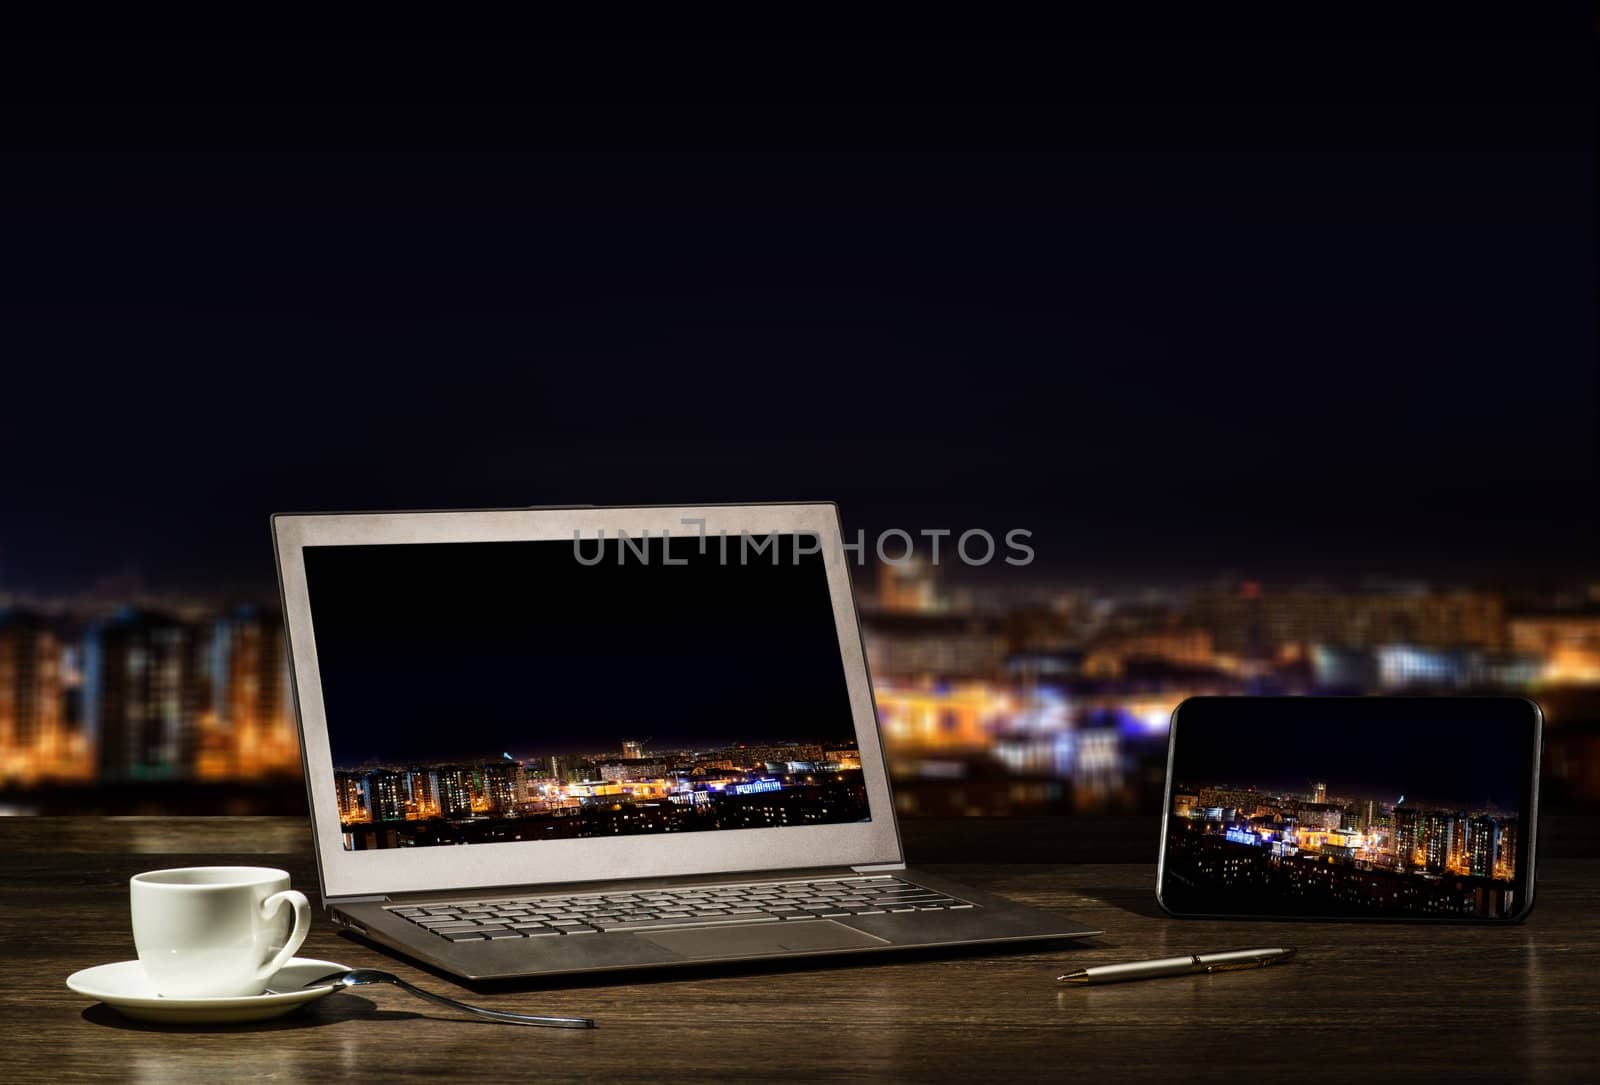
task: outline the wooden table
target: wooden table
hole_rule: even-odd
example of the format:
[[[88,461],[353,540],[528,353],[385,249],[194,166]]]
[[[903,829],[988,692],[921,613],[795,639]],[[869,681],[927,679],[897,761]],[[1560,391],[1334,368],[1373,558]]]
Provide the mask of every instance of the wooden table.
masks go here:
[[[762,973],[706,974],[474,996],[341,936],[319,918],[302,954],[390,969],[435,989],[506,1009],[593,1014],[601,1026],[590,1032],[526,1029],[458,1019],[387,987],[335,994],[288,1018],[262,1025],[187,1030],[138,1024],[68,992],[62,981],[74,969],[133,956],[127,916],[127,878],[142,869],[203,863],[263,863],[285,867],[309,894],[316,885],[305,827],[298,819],[0,819],[0,1041],[0,1081],[352,1081],[759,1080],[1127,1079],[1276,1081],[1580,1080],[1600,1064],[1600,869],[1589,821],[1548,835],[1537,908],[1526,925],[1502,928],[1173,921],[1152,902],[1152,867],[1144,859],[1154,832],[1148,819],[910,822],[905,830],[910,857],[939,873],[1105,928],[1108,934],[1073,948]],[[1057,988],[1053,977],[1068,968],[1165,954],[1288,942],[1302,949],[1295,963],[1259,971],[1091,988]],[[1095,859],[1089,862],[1028,862],[1042,857]]]

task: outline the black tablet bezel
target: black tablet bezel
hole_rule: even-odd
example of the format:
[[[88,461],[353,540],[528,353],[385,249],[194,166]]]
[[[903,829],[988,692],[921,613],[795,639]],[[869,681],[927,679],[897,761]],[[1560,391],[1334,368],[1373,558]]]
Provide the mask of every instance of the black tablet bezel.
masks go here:
[[[1535,702],[1525,697],[1197,697],[1184,700],[1171,716],[1156,882],[1156,900],[1167,914],[1180,918],[1435,923],[1474,923],[1500,925],[1525,921],[1534,906],[1536,881],[1538,803],[1543,724],[1542,712]],[[1396,712],[1418,718],[1467,711],[1478,715],[1501,713],[1508,725],[1527,726],[1531,713],[1532,739],[1525,754],[1524,781],[1519,812],[1518,854],[1524,857],[1515,887],[1516,899],[1521,902],[1514,914],[1503,917],[1437,917],[1199,912],[1179,911],[1169,906],[1165,899],[1168,828],[1175,782],[1173,776],[1178,745],[1187,722],[1191,728],[1199,720],[1224,718],[1247,726],[1251,718],[1270,714],[1280,725],[1286,713],[1322,724],[1331,712],[1352,720],[1393,719]]]

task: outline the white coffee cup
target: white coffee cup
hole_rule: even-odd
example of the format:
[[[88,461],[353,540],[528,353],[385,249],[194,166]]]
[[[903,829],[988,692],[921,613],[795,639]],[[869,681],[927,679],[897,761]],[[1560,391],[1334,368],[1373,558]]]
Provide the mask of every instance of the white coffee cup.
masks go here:
[[[285,965],[304,942],[310,926],[310,905],[305,895],[289,888],[290,876],[282,870],[257,867],[193,867],[152,871],[136,875],[129,881],[133,932],[140,961],[159,995],[172,998],[244,996],[262,993],[269,978]],[[294,925],[291,930],[284,904],[292,904]]]

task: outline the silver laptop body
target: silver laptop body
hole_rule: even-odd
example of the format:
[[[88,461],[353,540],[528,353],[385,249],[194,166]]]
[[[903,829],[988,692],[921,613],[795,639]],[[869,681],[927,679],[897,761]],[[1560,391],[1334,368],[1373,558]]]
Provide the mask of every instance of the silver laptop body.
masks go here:
[[[1085,937],[1097,933],[1050,914],[905,868],[849,573],[853,555],[830,503],[275,515],[272,523],[323,902],[333,920],[359,937],[439,970],[471,981]]]

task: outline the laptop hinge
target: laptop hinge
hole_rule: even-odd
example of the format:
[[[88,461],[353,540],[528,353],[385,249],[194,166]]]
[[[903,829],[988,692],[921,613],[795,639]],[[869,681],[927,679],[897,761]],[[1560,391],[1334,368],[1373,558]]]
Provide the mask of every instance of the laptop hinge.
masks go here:
[[[875,873],[887,871],[905,870],[907,865],[903,862],[852,866],[852,870],[859,873]]]
[[[388,895],[379,894],[371,895],[346,896],[330,899],[324,902],[328,905],[336,905],[375,902],[386,902],[390,899]]]

